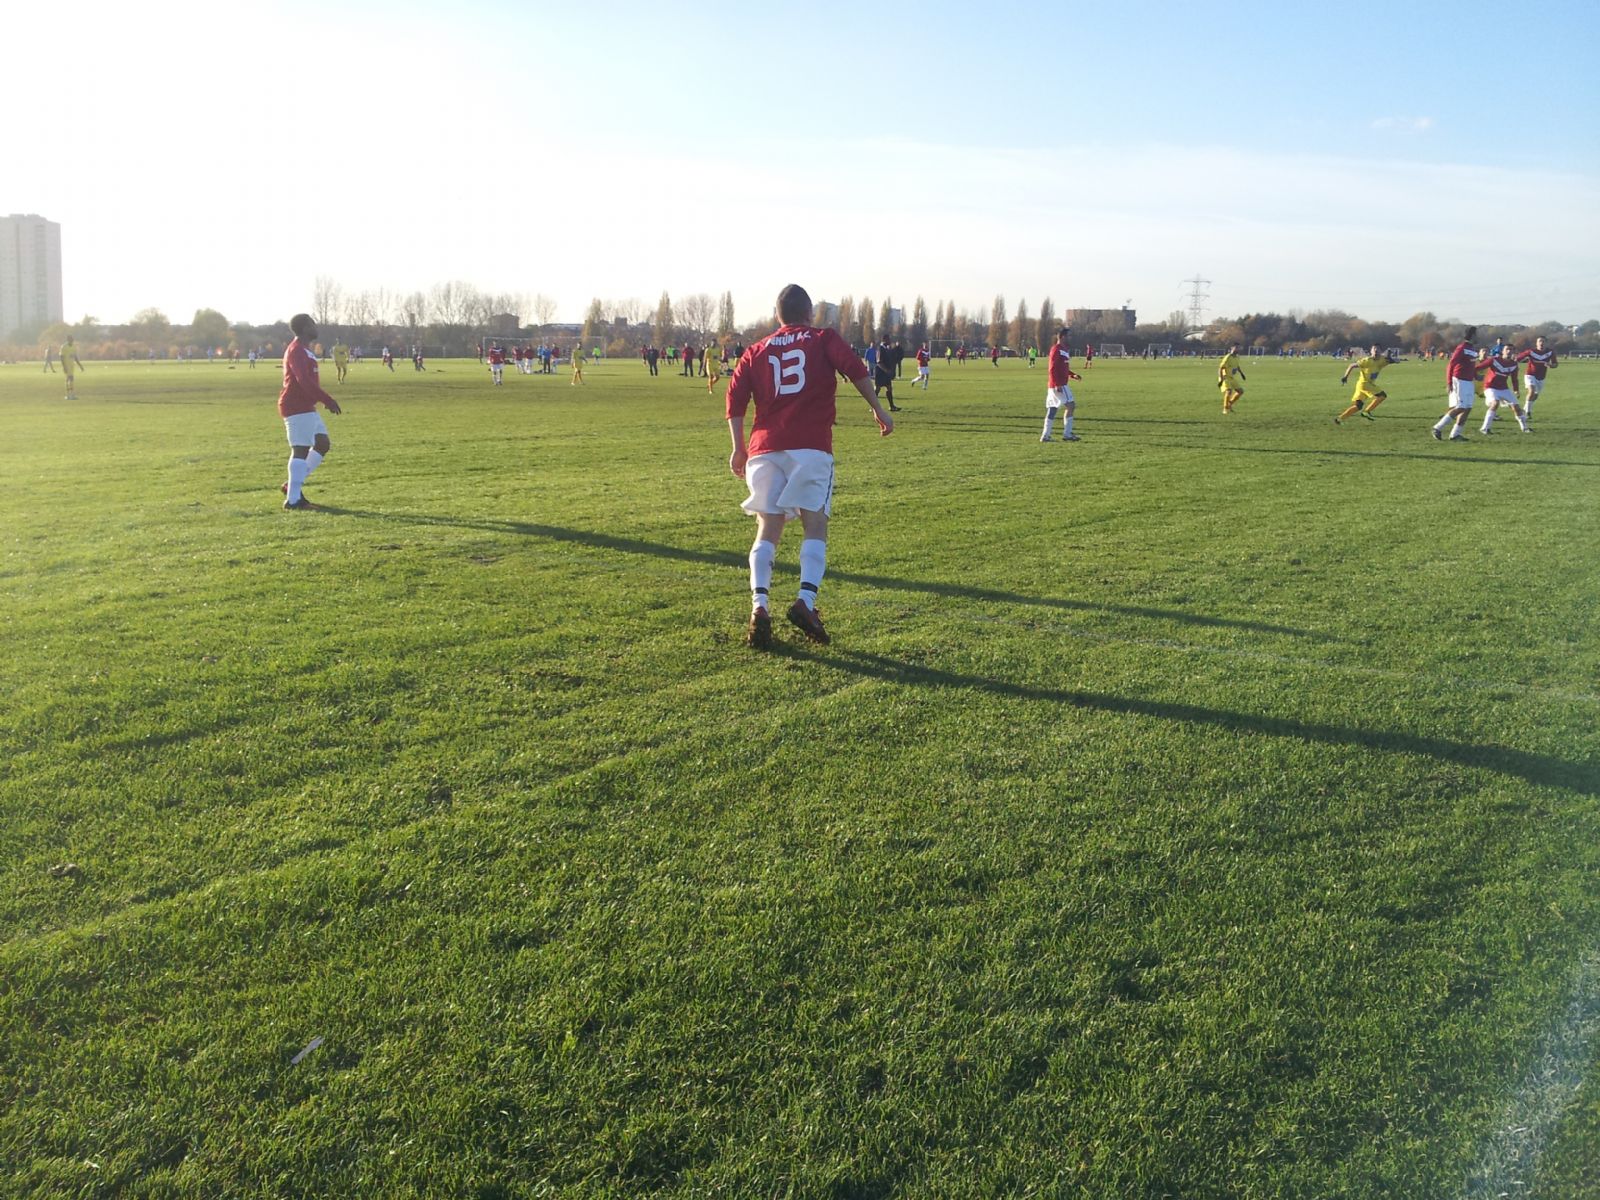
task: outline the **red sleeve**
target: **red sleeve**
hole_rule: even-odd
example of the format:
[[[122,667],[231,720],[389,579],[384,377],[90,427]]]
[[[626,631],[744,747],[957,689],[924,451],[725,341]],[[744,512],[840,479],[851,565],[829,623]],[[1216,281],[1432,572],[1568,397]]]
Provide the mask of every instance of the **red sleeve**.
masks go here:
[[[869,376],[869,370],[863,360],[859,358],[838,333],[830,330],[823,332],[829,361],[836,370],[853,384]]]
[[[288,360],[289,370],[298,388],[325,405],[334,404],[333,398],[320,387],[317,375],[304,351],[289,355]]]
[[[742,421],[752,398],[753,390],[751,383],[752,359],[756,347],[752,346],[742,355],[730,376],[725,403],[725,414],[728,419],[738,419]]]

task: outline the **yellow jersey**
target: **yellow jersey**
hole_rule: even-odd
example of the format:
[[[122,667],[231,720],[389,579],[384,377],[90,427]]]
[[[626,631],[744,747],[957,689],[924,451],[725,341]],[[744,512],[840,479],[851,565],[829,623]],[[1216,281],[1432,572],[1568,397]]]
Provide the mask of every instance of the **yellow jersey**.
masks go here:
[[[336,362],[341,362],[347,360],[349,353],[348,347],[340,343],[336,343],[332,348],[332,356]]]
[[[1238,355],[1230,352],[1222,358],[1219,364],[1219,386],[1232,386],[1234,375],[1240,371]]]
[[[1383,369],[1392,364],[1386,356],[1369,356],[1356,361],[1353,365],[1358,374],[1357,381],[1360,388],[1370,391],[1376,387],[1378,376]]]

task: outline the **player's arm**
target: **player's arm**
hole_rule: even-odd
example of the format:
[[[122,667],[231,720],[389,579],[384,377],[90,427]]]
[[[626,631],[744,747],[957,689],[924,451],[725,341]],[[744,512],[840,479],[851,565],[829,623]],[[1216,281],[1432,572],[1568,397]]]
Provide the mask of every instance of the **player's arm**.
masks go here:
[[[289,371],[298,386],[311,394],[327,408],[330,413],[339,414],[341,409],[337,400],[321,388],[316,375],[307,356],[298,353],[288,355],[286,359]]]
[[[725,402],[725,410],[732,448],[729,461],[730,473],[743,479],[748,456],[746,435],[744,426],[745,414],[752,396],[747,370],[749,350],[731,374]]]
[[[887,436],[893,431],[894,425],[892,417],[881,405],[873,389],[870,375],[851,381],[872,410],[879,428],[881,436]]]
[[[1083,377],[1075,372],[1069,367],[1067,371],[1068,380],[1077,380],[1081,381]]]

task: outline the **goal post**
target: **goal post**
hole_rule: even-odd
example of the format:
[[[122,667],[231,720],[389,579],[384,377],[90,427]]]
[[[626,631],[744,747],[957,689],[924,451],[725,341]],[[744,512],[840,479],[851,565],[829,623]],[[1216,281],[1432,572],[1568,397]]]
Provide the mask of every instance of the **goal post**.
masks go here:
[[[1121,359],[1127,357],[1124,343],[1103,343],[1097,349],[1096,354],[1100,357]]]
[[[1161,358],[1170,358],[1172,355],[1172,343],[1159,343],[1148,346],[1147,356],[1152,359]]]

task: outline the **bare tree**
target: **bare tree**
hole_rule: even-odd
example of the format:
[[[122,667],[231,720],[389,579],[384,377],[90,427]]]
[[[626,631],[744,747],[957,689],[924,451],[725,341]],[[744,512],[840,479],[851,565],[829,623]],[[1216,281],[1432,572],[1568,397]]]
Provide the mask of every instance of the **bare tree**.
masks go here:
[[[1019,302],[1009,330],[1009,339],[1011,343],[1019,352],[1030,343],[1034,330],[1029,321],[1027,303],[1024,297]]]
[[[594,298],[591,302],[586,315],[581,335],[581,341],[586,344],[591,344],[604,327],[605,323],[603,302],[598,298]]]
[[[332,324],[337,320],[342,292],[338,283],[331,276],[319,275],[315,278],[313,292],[312,316],[319,326]]]
[[[869,297],[864,296],[858,307],[859,321],[859,344],[869,346],[875,343],[877,339],[874,315],[872,303]]]
[[[540,293],[535,293],[529,300],[529,310],[538,326],[542,328],[552,324],[557,308],[557,302],[552,298]]]
[[[727,337],[735,331],[736,325],[733,299],[730,291],[724,291],[719,306],[717,333],[722,337]]]
[[[657,305],[654,323],[654,339],[656,345],[662,347],[670,345],[674,340],[674,310],[669,294],[664,290]]]
[[[608,302],[608,309],[613,315],[613,319],[623,321],[630,325],[638,324],[644,317],[646,310],[644,302],[640,299],[635,297],[630,297],[616,302]]]
[[[698,293],[683,298],[676,306],[677,315],[681,323],[698,338],[702,338],[711,328],[716,305],[710,294]]]
[[[1051,298],[1047,297],[1041,303],[1037,324],[1036,345],[1042,350],[1054,342],[1058,325]]]
[[[856,322],[856,310],[853,296],[845,295],[839,303],[838,316],[838,332],[849,342],[854,344],[857,335]]]
[[[374,308],[369,291],[352,292],[345,296],[341,320],[345,326],[364,329],[372,324]]]
[[[1004,296],[997,294],[992,305],[987,341],[991,345],[998,344],[1004,341],[1007,331],[1007,311]]]
[[[893,325],[892,310],[892,301],[887,295],[882,302],[879,310],[878,325],[879,337],[889,338],[894,336],[896,331]]]

